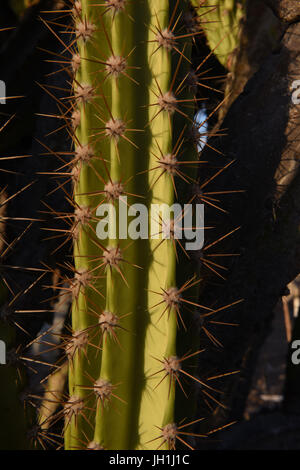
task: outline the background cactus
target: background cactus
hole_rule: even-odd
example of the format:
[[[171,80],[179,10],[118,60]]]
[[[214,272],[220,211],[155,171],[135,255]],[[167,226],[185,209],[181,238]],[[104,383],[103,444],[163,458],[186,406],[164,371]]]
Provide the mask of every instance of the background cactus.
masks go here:
[[[213,0],[192,0],[192,3],[196,10],[198,15],[202,20],[201,25],[205,33],[209,45],[223,66],[230,69],[230,57],[233,52],[239,45],[240,29],[240,23],[245,12],[245,0],[238,1],[234,0],[221,0],[217,2]]]
[[[58,119],[61,125],[50,134],[63,130],[68,139],[69,149],[57,150],[38,138],[40,158],[54,156],[58,166],[51,172],[38,172],[61,181],[51,192],[62,190],[68,209],[54,209],[45,200],[43,213],[53,217],[49,238],[58,238],[59,242],[51,256],[67,244],[72,244],[72,264],[69,259],[31,269],[39,275],[21,294],[27,293],[42,280],[44,289],[51,289],[50,309],[38,309],[36,313],[55,313],[53,324],[44,323],[35,340],[19,346],[14,334],[9,346],[13,346],[4,375],[15,391],[10,394],[11,406],[6,408],[7,422],[14,407],[20,416],[18,447],[22,448],[60,444],[59,436],[51,431],[58,421],[64,420],[64,445],[66,449],[91,448],[120,449],[174,449],[180,446],[195,447],[198,434],[195,425],[204,418],[196,415],[196,398],[201,395],[208,410],[222,406],[219,387],[215,388],[212,381],[233,373],[228,371],[204,379],[196,374],[200,354],[199,333],[203,330],[213,345],[222,345],[204,326],[206,317],[228,307],[211,307],[198,300],[201,282],[200,266],[221,280],[223,267],[209,250],[237,229],[232,230],[195,251],[186,242],[192,239],[182,228],[194,233],[203,230],[204,217],[186,212],[203,202],[221,212],[218,199],[204,188],[231,164],[218,165],[211,176],[202,185],[198,186],[198,171],[205,163],[197,152],[202,123],[195,124],[194,117],[198,107],[197,86],[201,70],[191,68],[192,47],[199,32],[198,23],[188,2],[183,0],[140,2],[106,0],[103,4],[91,4],[87,1],[56,2],[54,9],[43,11],[39,22],[61,46],[59,53],[43,48],[47,61],[57,63],[57,72],[68,76],[63,86],[38,84],[44,94],[50,96],[57,111],[51,115],[48,108],[39,116]],[[47,378],[38,369],[36,378],[24,371],[24,361],[31,361],[40,369],[55,362],[44,393],[43,386]],[[57,324],[57,314],[65,314],[72,297],[71,320],[63,334]],[[171,208],[171,214],[153,213],[154,204]],[[100,238],[101,222],[108,231],[107,241]],[[131,216],[140,216],[139,220],[124,220],[124,209]],[[68,388],[63,389],[67,361],[68,365]],[[31,405],[40,410],[38,423]],[[107,202],[109,206],[108,214],[100,212]],[[7,324],[7,304],[3,310],[3,318]],[[34,311],[17,309],[18,314]],[[7,442],[11,442],[11,433],[7,433]],[[55,351],[61,351],[58,361]]]

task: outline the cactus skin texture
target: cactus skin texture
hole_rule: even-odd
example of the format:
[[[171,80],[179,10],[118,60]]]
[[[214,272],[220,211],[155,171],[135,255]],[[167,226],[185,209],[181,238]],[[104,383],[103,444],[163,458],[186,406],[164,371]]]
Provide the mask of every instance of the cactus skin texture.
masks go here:
[[[192,0],[192,3],[200,17],[204,14],[204,20],[201,25],[206,35],[209,46],[215,53],[216,56],[222,65],[226,68],[230,69],[230,57],[233,51],[238,47],[239,43],[240,23],[243,17],[245,2],[244,0],[220,0],[216,2],[213,0]]]
[[[128,197],[128,203],[159,204],[164,203],[171,206],[177,200],[187,203],[192,180],[197,171],[197,153],[188,138],[196,103],[186,79],[190,64],[192,37],[184,28],[183,18],[188,6],[184,1],[153,0],[140,2],[120,0],[93,4],[89,1],[75,2],[73,6],[75,72],[72,103],[73,116],[80,114],[73,139],[75,155],[73,162],[75,219],[74,228],[74,277],[70,285],[73,294],[72,321],[73,336],[69,345],[69,396],[64,404],[66,449],[97,446],[107,449],[173,449],[183,431],[191,431],[187,425],[181,430],[174,424],[185,418],[194,418],[193,391],[187,380],[182,393],[180,377],[181,363],[178,359],[189,352],[188,364],[193,363],[198,353],[191,326],[197,291],[196,267],[172,239],[125,239],[119,232],[125,225],[114,224],[114,217],[109,216],[109,240],[99,240],[96,235],[96,209],[104,202],[110,202],[112,211],[124,203],[124,196]],[[166,163],[163,159],[169,154],[186,163]],[[120,237],[113,239],[114,230]],[[180,176],[174,184],[175,173]]]

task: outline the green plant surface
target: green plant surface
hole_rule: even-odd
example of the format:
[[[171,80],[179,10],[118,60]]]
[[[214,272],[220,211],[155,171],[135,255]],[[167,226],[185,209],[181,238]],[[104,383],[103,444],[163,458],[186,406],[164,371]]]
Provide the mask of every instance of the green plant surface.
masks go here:
[[[199,184],[199,173],[203,163],[199,149],[199,131],[206,122],[195,124],[194,117],[198,109],[197,87],[201,76],[200,66],[192,71],[192,48],[201,29],[186,0],[108,0],[98,3],[83,0],[57,3],[53,11],[43,11],[39,19],[61,48],[59,53],[42,48],[67,76],[66,87],[38,84],[56,103],[59,114],[39,113],[40,117],[60,119],[71,149],[60,152],[38,139],[45,157],[51,155],[59,162],[51,177],[66,178],[59,186],[70,207],[70,212],[60,212],[44,202],[55,222],[66,222],[66,230],[50,226],[51,239],[58,237],[60,244],[52,254],[66,244],[71,245],[71,254],[55,267],[37,268],[41,281],[46,273],[52,276],[53,285],[42,285],[54,292],[51,298],[54,316],[63,302],[66,314],[72,298],[71,314],[63,332],[51,332],[52,327],[29,344],[37,342],[40,353],[31,363],[51,366],[49,376],[41,381],[43,397],[31,389],[26,396],[30,411],[32,398],[38,411],[35,425],[28,430],[25,412],[21,435],[30,447],[64,446],[66,450],[87,449],[131,450],[194,448],[198,438],[207,437],[197,433],[196,425],[203,417],[197,415],[197,400],[201,394],[208,408],[223,406],[218,397],[220,392],[210,381],[232,372],[204,378],[198,377],[197,368],[201,353],[199,335],[207,317],[234,304],[214,310],[201,300],[202,267],[221,280],[223,266],[212,258],[220,253],[210,253],[210,248],[237,230],[237,228],[194,251],[186,244],[192,239],[182,232],[184,228],[195,234],[204,228],[204,219],[195,216],[198,204],[208,204],[220,211],[218,198],[222,191],[208,192],[207,185],[233,163],[220,164],[209,179]],[[20,378],[11,396],[13,404],[26,383]],[[63,443],[51,428],[63,422]],[[47,353],[62,351],[57,362],[48,362]],[[205,329],[208,339],[216,346],[223,345]],[[185,217],[192,206],[193,215],[187,228]],[[152,211],[162,205],[168,213]]]

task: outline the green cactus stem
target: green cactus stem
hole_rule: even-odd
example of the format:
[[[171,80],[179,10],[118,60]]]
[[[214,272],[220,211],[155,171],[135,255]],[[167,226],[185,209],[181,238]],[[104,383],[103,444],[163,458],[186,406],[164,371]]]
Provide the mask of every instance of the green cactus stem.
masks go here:
[[[189,346],[196,344],[191,333],[191,311],[195,306],[198,281],[195,275],[195,267],[191,261],[181,265],[177,262],[187,257],[174,238],[175,215],[173,220],[169,239],[142,237],[130,241],[126,233],[134,222],[121,220],[126,204],[130,205],[134,215],[142,215],[145,208],[149,210],[146,222],[150,228],[152,215],[150,209],[154,203],[172,206],[176,201],[189,202],[182,198],[197,172],[197,155],[187,137],[192,124],[196,102],[187,80],[190,61],[192,34],[186,32],[181,16],[188,11],[186,2],[151,1],[140,4],[123,0],[94,5],[87,1],[75,2],[73,9],[75,45],[73,59],[75,65],[74,96],[71,102],[73,116],[78,118],[73,139],[75,151],[73,160],[75,221],[74,228],[74,278],[69,282],[73,297],[72,323],[73,333],[69,347],[69,397],[64,404],[66,449],[76,448],[88,437],[89,441],[108,449],[128,449],[167,448],[175,446],[178,394],[186,394],[180,378],[183,365],[179,356],[178,339],[185,332]],[[97,238],[96,216],[104,203],[110,203],[108,218],[109,239],[104,241]],[[192,362],[197,353],[195,349],[188,359]],[[164,229],[159,218],[157,224],[161,233]]]

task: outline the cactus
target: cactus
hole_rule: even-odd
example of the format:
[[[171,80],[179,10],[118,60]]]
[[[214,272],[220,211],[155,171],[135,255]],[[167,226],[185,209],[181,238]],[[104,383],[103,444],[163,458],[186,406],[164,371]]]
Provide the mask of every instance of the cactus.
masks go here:
[[[72,242],[72,264],[66,260],[62,269],[68,272],[55,287],[63,300],[72,297],[71,322],[68,332],[60,335],[60,344],[39,337],[37,341],[63,352],[54,371],[61,367],[62,375],[57,372],[50,377],[42,403],[39,423],[26,435],[41,447],[41,436],[59,420],[64,419],[64,445],[66,449],[173,449],[184,446],[192,450],[197,444],[197,439],[205,436],[197,430],[197,423],[203,419],[197,415],[197,397],[202,395],[210,406],[223,406],[212,382],[197,375],[197,364],[200,359],[199,331],[203,331],[216,347],[222,344],[204,326],[206,318],[230,306],[213,309],[200,300],[201,284],[205,270],[221,279],[223,266],[214,262],[209,249],[231,234],[234,230],[211,243],[195,249],[191,236],[202,233],[204,221],[199,202],[223,211],[216,199],[204,188],[231,164],[226,165],[202,184],[198,185],[198,171],[204,163],[198,153],[199,126],[194,124],[194,115],[197,110],[197,89],[199,70],[191,71],[192,43],[198,32],[188,1],[182,0],[104,0],[98,4],[84,1],[57,2],[55,20],[40,18],[44,25],[60,43],[62,50],[56,61],[68,75],[64,97],[56,97],[54,88],[40,85],[57,103],[58,115],[71,143],[70,152],[56,152],[40,141],[47,154],[52,154],[59,162],[54,176],[65,180],[59,185],[72,209],[71,213],[57,212],[48,207],[55,218],[66,222],[65,239],[57,249]],[[164,204],[172,212],[164,214],[153,212],[155,206]],[[62,380],[68,363],[68,384],[66,392],[62,390]],[[60,391],[51,390],[58,374]],[[55,25],[63,28],[63,34],[57,35]],[[210,377],[215,380],[231,372]],[[46,267],[54,276],[56,270]]]
[[[239,1],[231,0],[220,0],[216,2],[213,0],[192,0],[192,3],[201,19],[202,16],[204,19],[201,25],[206,35],[209,46],[214,52],[221,64],[225,67],[230,69],[230,64],[229,60],[232,53],[237,47],[239,43],[240,23],[244,14],[244,0]]]
[[[198,281],[194,275],[195,265],[178,269],[175,241],[170,230],[170,239],[138,239],[131,243],[124,231],[124,222],[117,222],[127,203],[138,202],[148,208],[153,204],[172,204],[196,174],[197,157],[191,145],[185,148],[186,157],[182,157],[182,144],[187,138],[186,128],[192,125],[192,116],[187,105],[195,103],[195,97],[189,96],[186,72],[189,61],[191,36],[182,30],[181,16],[187,10],[183,2],[171,2],[158,0],[137,5],[132,2],[106,2],[101,6],[92,6],[86,1],[74,4],[74,28],[78,49],[72,59],[78,67],[74,81],[73,113],[81,112],[74,139],[75,155],[73,159],[75,220],[74,225],[74,276],[69,287],[73,292],[72,325],[73,333],[70,346],[69,397],[65,404],[66,428],[66,449],[76,448],[88,435],[91,442],[109,449],[152,448],[155,443],[164,448],[173,447],[180,432],[176,427],[175,382],[182,386],[179,371],[184,370],[182,361],[197,355],[196,349],[181,358],[177,345],[178,326],[187,330],[190,320],[183,302],[196,305],[195,291]],[[108,242],[97,240],[94,219],[104,201],[110,204]],[[175,180],[174,175],[181,177],[181,187]],[[187,161],[185,172],[179,160]],[[159,233],[165,228],[159,223]],[[90,428],[90,420],[94,425],[94,432]]]

